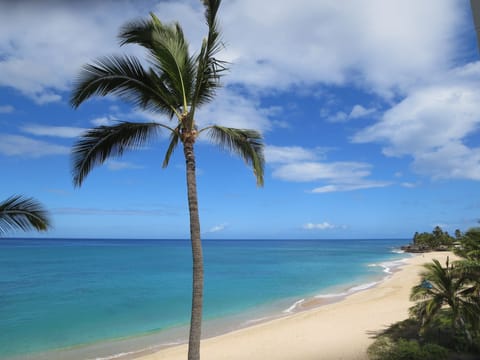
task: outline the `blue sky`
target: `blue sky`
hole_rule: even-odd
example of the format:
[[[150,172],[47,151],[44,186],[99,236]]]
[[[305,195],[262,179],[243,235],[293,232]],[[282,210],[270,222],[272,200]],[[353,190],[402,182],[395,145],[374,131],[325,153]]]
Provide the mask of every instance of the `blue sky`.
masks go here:
[[[200,139],[197,145],[198,187],[203,238],[410,238],[415,231],[430,231],[436,224],[451,232],[475,226],[480,215],[480,62],[469,3],[458,0],[391,1],[377,0],[333,1],[321,0],[274,1],[274,0],[225,1],[219,13],[226,46],[220,57],[233,63],[216,100],[196,113],[201,126],[212,123],[259,130],[264,134],[266,162],[264,188],[257,188],[252,172],[241,160]],[[0,2],[0,200],[19,193],[39,199],[51,213],[54,226],[47,237],[188,238],[188,218],[183,153],[177,150],[167,170],[160,167],[167,144],[162,137],[145,148],[94,169],[79,190],[72,187],[70,149],[80,134],[88,128],[121,120],[136,121],[163,121],[161,116],[141,111],[112,97],[91,99],[75,111],[68,105],[71,87],[82,65],[104,55],[128,53],[145,59],[142,49],[132,46],[118,47],[117,31],[127,21],[148,16],[149,10],[165,21],[180,20],[189,39],[192,51],[197,51],[205,30],[200,0],[138,1],[68,2],[70,1],[39,1]]]

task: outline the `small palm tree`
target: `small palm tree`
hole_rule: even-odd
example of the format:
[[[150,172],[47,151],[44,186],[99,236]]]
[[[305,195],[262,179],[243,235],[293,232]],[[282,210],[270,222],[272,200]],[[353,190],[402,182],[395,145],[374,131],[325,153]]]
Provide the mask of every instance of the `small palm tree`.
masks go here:
[[[190,222],[190,231],[193,259],[193,282],[192,305],[188,359],[200,359],[200,345],[203,297],[203,262],[197,194],[194,144],[200,135],[206,135],[215,143],[241,156],[253,169],[258,185],[263,186],[263,172],[264,164],[262,134],[252,130],[230,128],[214,125],[201,129],[197,127],[195,115],[198,107],[211,101],[220,85],[220,77],[226,69],[226,63],[217,59],[216,55],[222,48],[216,16],[221,0],[203,0],[208,31],[198,54],[191,55],[182,29],[178,23],[164,24],[152,13],[150,19],[130,22],[121,29],[119,36],[122,44],[136,44],[145,48],[149,55],[150,68],[145,69],[137,58],[129,56],[115,56],[105,57],[85,66],[74,86],[71,103],[75,108],[94,95],[104,96],[114,94],[144,110],[149,110],[175,120],[173,124],[153,122],[121,122],[111,126],[101,126],[87,131],[73,147],[73,170],[74,184],[79,187],[93,167],[102,163],[109,157],[122,155],[125,150],[141,147],[161,131],[170,133],[170,142],[163,161],[163,168],[169,165],[170,156],[181,142],[186,163],[186,177]]]
[[[477,262],[480,262],[480,228],[472,228],[467,231],[464,235],[459,237],[460,243],[460,247],[454,249],[455,254],[465,259]]]
[[[17,195],[11,197],[0,203],[0,236],[10,231],[18,229],[25,231],[33,230],[44,231],[50,227],[50,221],[47,212],[39,202],[32,198],[27,198]]]
[[[479,309],[476,316],[472,322],[474,330],[478,331],[480,328],[480,228],[471,228],[463,236],[459,237],[460,241],[460,247],[455,248],[455,254],[461,257],[462,259],[455,262],[455,265],[459,272],[467,279],[469,288],[468,292],[472,301],[478,305]]]
[[[418,303],[410,309],[411,314],[420,319],[422,331],[445,305],[450,308],[450,314],[452,322],[452,329],[455,334],[459,329],[464,332],[469,340],[472,339],[467,327],[467,323],[475,325],[478,321],[478,303],[471,297],[471,293],[468,283],[468,279],[452,265],[450,265],[447,257],[446,267],[443,267],[438,260],[434,259],[432,263],[425,264],[426,271],[422,273],[422,281],[416,286],[412,288],[410,299]]]

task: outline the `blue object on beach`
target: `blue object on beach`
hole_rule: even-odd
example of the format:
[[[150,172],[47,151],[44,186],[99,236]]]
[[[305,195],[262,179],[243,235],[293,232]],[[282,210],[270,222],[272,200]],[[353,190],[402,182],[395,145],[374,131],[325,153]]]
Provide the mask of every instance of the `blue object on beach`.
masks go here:
[[[432,289],[433,286],[432,285],[429,281],[424,279],[421,284],[422,287],[428,289]]]

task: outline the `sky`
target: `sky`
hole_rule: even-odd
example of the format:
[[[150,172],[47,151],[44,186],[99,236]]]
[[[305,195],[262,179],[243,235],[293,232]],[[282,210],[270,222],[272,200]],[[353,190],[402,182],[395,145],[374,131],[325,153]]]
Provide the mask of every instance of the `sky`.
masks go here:
[[[199,205],[202,235],[206,239],[286,239],[411,238],[414,232],[430,231],[437,225],[450,232],[475,226],[480,216],[480,61],[469,2],[460,0],[307,0],[287,1],[265,0],[225,0],[218,12],[225,46],[218,57],[231,63],[215,100],[199,109],[195,117],[200,126],[212,124],[260,130],[265,142],[265,186],[258,189],[251,169],[238,158],[200,138],[196,144]],[[138,57],[148,67],[143,49],[132,45],[120,47],[117,35],[121,26],[134,19],[147,18],[152,11],[164,22],[177,21],[183,26],[192,53],[197,51],[206,32],[201,1],[191,0],[19,1],[0,1],[0,201],[18,193],[38,199],[49,211],[54,227],[46,233],[13,233],[9,236],[99,238],[148,238],[187,239],[189,232],[184,159],[181,148],[174,154],[167,169],[161,167],[168,142],[166,133],[143,148],[110,160],[92,171],[79,189],[72,186],[71,149],[82,133],[92,127],[123,121],[170,121],[157,114],[145,112],[114,97],[95,97],[74,110],[69,104],[73,84],[82,66],[108,54],[128,54]]]

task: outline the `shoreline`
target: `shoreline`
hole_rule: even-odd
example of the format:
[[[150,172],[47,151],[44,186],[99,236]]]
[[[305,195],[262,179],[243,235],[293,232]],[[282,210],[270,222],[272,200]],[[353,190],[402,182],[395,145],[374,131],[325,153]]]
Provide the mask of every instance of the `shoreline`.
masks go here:
[[[383,269],[381,274],[376,274],[369,277],[365,278],[366,282],[359,283],[341,284],[330,287],[322,290],[321,294],[311,294],[301,298],[280,299],[278,302],[260,306],[254,310],[216,319],[204,320],[202,335],[202,343],[207,340],[218,338],[239,331],[247,330],[251,328],[279,320],[286,319],[293,316],[314,310],[324,306],[340,302],[352,295],[361,292],[370,290],[385,281],[406,264],[407,260],[416,255],[403,252],[394,252],[410,256],[399,259],[393,259],[377,263],[373,263],[366,265],[369,267],[379,267]],[[106,357],[95,358],[95,360],[110,360],[114,359],[129,360],[151,360],[150,355],[164,352],[174,348],[179,348],[187,345],[188,339],[168,344],[159,344],[139,350],[131,352],[127,352]],[[257,313],[259,317],[254,316],[253,313]],[[186,326],[184,331],[188,331],[188,326]]]
[[[319,295],[312,298],[299,300],[291,306],[292,312],[270,319],[260,320],[244,327],[219,335],[202,339],[202,356],[211,359],[241,359],[258,360],[266,358],[284,360],[297,358],[302,359],[325,359],[362,360],[367,359],[366,354],[367,347],[373,342],[372,336],[395,322],[408,318],[408,308],[413,304],[409,300],[410,289],[417,283],[423,265],[436,257],[442,264],[448,255],[452,260],[456,256],[449,252],[433,252],[421,254],[416,254],[412,257],[387,263],[403,262],[391,270],[386,264],[383,271],[388,275],[374,284],[362,284],[355,290],[331,296]],[[138,353],[122,356],[121,359],[151,360],[182,360],[186,358],[187,344],[181,344],[154,351],[144,350],[143,354]],[[367,285],[372,285],[365,288],[359,288]]]

